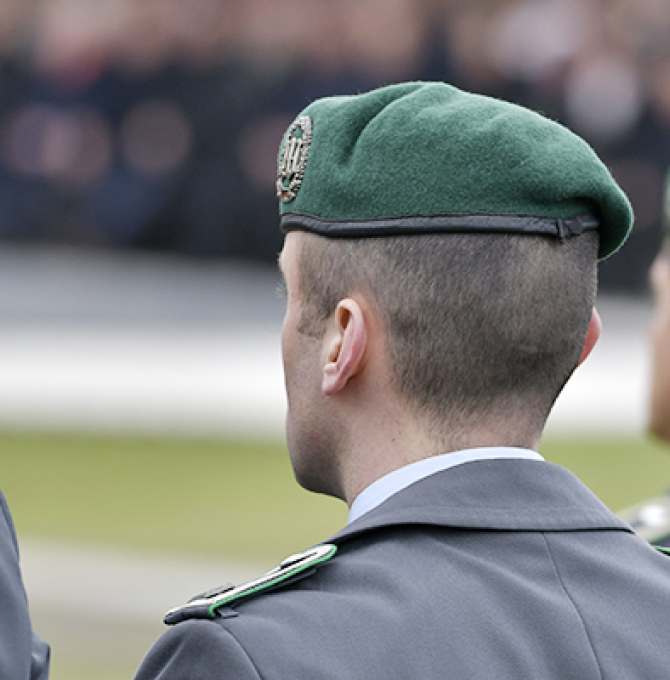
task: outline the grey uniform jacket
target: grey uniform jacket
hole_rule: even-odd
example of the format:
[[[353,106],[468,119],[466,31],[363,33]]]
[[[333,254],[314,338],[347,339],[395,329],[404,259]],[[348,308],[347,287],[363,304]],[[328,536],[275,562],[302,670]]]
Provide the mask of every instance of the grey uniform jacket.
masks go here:
[[[4,495],[0,491],[0,679],[5,680],[47,680],[49,672],[49,646],[33,633],[29,616],[27,600],[20,572],[17,540],[11,516]]]
[[[258,592],[219,609],[213,619],[188,618],[169,629],[157,642],[138,671],[137,680],[212,680],[228,678],[239,680],[464,680],[468,679],[533,680],[667,680],[670,676],[670,560],[638,537],[567,470],[549,463],[521,460],[493,460],[467,463],[433,475],[404,489],[330,539],[339,548],[332,558],[271,590]]]

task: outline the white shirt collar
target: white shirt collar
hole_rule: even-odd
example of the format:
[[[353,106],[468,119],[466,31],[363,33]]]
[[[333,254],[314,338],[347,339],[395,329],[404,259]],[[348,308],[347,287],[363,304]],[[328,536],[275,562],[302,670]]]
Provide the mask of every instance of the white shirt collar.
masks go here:
[[[391,472],[373,482],[358,495],[351,505],[347,524],[351,523],[379,505],[390,497],[412,484],[434,473],[472,461],[498,459],[518,459],[545,460],[540,454],[528,449],[509,447],[492,447],[490,448],[473,448],[434,456],[412,463]]]

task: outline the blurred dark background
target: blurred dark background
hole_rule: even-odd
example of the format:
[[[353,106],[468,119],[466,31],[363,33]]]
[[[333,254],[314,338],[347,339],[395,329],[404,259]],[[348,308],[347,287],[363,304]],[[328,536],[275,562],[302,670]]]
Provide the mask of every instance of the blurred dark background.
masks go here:
[[[569,125],[597,149],[631,198],[638,218],[630,244],[601,268],[601,287],[607,291],[635,293],[646,289],[647,269],[660,243],[663,181],[670,159],[670,0],[0,0],[0,242],[67,244],[106,248],[168,251],[200,258],[231,258],[258,261],[273,261],[280,247],[274,186],[277,147],[285,127],[310,100],[324,95],[351,93],[405,79],[442,79],[462,87],[523,103]]]

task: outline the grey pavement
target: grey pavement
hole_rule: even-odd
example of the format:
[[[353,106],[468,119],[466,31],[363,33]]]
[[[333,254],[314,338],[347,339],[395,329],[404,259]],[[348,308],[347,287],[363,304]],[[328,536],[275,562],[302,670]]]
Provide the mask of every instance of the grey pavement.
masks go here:
[[[279,343],[283,303],[275,294],[278,278],[275,268],[228,263],[205,263],[164,256],[125,255],[62,249],[5,248],[0,249],[0,426],[139,431],[264,432],[281,436],[285,409]],[[591,358],[578,371],[560,399],[549,421],[549,432],[614,430],[638,432],[643,425],[648,368],[646,333],[650,311],[649,299],[603,297],[599,302],[605,332]]]
[[[6,247],[0,248],[0,426],[54,429],[112,431],[282,434],[285,404],[278,338],[284,304],[275,294],[278,278],[275,268],[229,263],[205,263],[164,256],[125,255],[64,249]],[[34,618],[44,636],[78,663],[113,663],[122,657],[134,664],[161,629],[161,612],[198,592],[224,581],[242,581],[255,576],[273,565],[242,564],[236,561],[192,561],[179,556],[130,553],[99,546],[52,542],[22,536],[22,563]],[[646,337],[651,308],[649,300],[604,297],[598,301],[604,325],[603,339],[560,397],[550,419],[548,432],[608,432],[637,433],[643,431],[649,368]]]
[[[29,598],[33,624],[37,632],[52,645],[52,680],[69,680],[73,668],[80,668],[84,677],[101,677],[101,668],[106,668],[110,678],[132,677],[143,656],[165,628],[161,619],[166,610],[184,603],[196,594],[227,582],[240,583],[260,575],[273,566],[230,559],[221,560],[193,558],[181,555],[138,553],[114,547],[23,537],[21,541],[22,571]]]
[[[284,304],[275,294],[278,278],[275,268],[196,262],[172,258],[65,250],[6,248],[0,250],[0,426],[168,432],[172,431],[227,432],[237,430],[280,434],[283,426],[284,398],[278,338]]]

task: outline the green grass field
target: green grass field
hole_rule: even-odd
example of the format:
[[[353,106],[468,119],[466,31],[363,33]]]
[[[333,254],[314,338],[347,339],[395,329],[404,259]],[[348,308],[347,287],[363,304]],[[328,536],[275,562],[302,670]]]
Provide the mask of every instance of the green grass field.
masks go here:
[[[228,555],[274,561],[326,538],[346,520],[346,509],[341,502],[304,492],[294,481],[283,442],[213,439],[21,433],[0,432],[0,485],[8,499],[20,534],[94,541],[148,550],[186,552],[211,556]],[[541,449],[545,457],[572,470],[615,510],[670,487],[670,453],[662,445],[640,438],[613,438],[546,439]]]
[[[272,564],[329,536],[346,522],[346,509],[341,502],[304,492],[294,481],[284,443],[272,441],[84,435],[0,432],[0,485],[8,498],[20,537],[60,538],[149,552],[244,558]],[[545,457],[574,471],[613,509],[619,509],[670,488],[670,449],[642,438],[608,437],[598,438],[547,439],[541,449]],[[36,618],[36,627],[53,645],[52,680],[130,679],[147,648],[161,631],[159,611],[154,629],[134,628],[135,622],[68,620],[61,611],[52,620]]]
[[[106,543],[152,551],[236,556],[274,561],[319,541],[330,531],[338,529],[347,516],[343,503],[302,491],[295,483],[283,442],[176,438],[0,433],[0,484],[10,504],[19,533]]]

